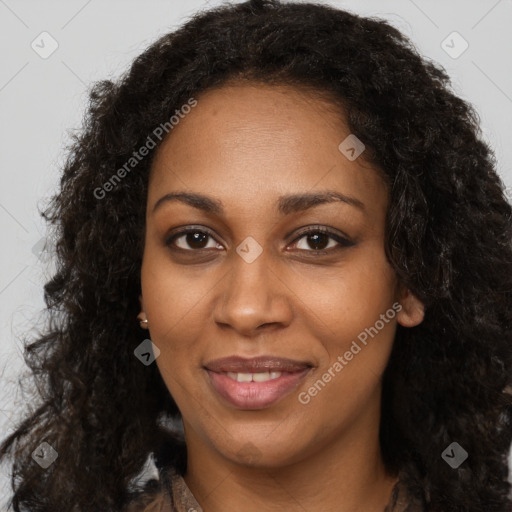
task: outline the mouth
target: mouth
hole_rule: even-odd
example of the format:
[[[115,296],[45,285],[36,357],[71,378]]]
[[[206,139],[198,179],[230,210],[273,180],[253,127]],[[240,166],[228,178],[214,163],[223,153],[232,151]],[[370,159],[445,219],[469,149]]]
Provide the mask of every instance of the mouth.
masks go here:
[[[209,378],[209,382],[216,394],[233,406],[240,409],[262,409],[270,406],[292,392],[301,382],[313,367],[309,363],[282,358],[262,356],[257,358],[247,359],[239,357],[233,357],[216,360],[208,363],[204,366]]]

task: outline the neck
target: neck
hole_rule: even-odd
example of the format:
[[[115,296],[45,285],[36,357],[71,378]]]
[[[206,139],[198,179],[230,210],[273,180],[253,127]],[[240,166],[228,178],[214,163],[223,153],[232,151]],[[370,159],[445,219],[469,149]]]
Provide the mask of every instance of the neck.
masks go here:
[[[188,461],[185,482],[205,512],[222,512],[242,509],[247,512],[309,511],[336,512],[382,512],[390,500],[392,490],[398,477],[387,474],[381,456],[377,426],[374,421],[370,429],[357,424],[348,432],[336,433],[320,447],[316,446],[313,454],[307,454],[297,461],[280,465],[266,465],[260,460],[252,464],[239,464],[223,456],[196,436],[190,425],[186,425]]]

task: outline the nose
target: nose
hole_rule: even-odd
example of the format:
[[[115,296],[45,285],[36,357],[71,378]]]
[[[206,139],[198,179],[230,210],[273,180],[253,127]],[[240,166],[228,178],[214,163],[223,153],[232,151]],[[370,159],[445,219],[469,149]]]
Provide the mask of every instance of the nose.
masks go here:
[[[246,261],[236,253],[231,255],[230,270],[220,284],[220,291],[214,307],[214,319],[219,326],[224,329],[229,328],[244,336],[253,336],[260,332],[283,328],[289,325],[293,316],[291,301],[293,293],[278,275],[278,270],[272,267],[267,256],[264,251],[260,256],[250,263]]]

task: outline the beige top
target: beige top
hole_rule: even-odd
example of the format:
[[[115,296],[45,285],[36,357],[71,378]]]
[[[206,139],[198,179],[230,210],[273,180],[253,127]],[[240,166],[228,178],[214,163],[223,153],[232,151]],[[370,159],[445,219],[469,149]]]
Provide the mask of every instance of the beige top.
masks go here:
[[[136,502],[131,503],[126,512],[204,512],[196,500],[183,478],[172,467],[167,470],[160,473],[163,480],[163,491],[149,502],[148,499],[141,498]],[[420,498],[413,498],[403,483],[401,478],[393,488],[390,501],[382,512],[425,512],[425,507]]]

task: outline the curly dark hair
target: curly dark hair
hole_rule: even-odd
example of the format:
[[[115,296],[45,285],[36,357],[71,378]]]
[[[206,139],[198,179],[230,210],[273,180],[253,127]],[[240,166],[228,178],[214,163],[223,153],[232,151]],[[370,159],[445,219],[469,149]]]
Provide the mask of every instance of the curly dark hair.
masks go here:
[[[411,329],[398,325],[392,352],[383,380],[380,439],[385,466],[391,473],[410,468],[408,486],[425,499],[429,511],[504,512],[510,510],[507,456],[512,438],[512,399],[510,394],[512,359],[512,208],[506,198],[492,150],[483,142],[475,109],[450,91],[449,78],[442,67],[426,60],[403,34],[381,19],[363,17],[322,4],[254,0],[197,13],[177,30],[162,37],[141,54],[119,80],[94,83],[84,126],[69,145],[59,190],[42,213],[56,241],[56,271],[44,287],[48,321],[42,334],[25,346],[25,357],[40,394],[35,408],[1,444],[0,459],[12,455],[12,506],[16,512],[121,511],[136,496],[156,495],[160,483],[155,479],[143,488],[130,485],[152,452],[158,464],[184,469],[187,459],[183,438],[166,427],[167,419],[181,416],[155,365],[144,367],[132,353],[146,336],[133,320],[138,315],[148,176],[158,145],[101,199],[95,194],[145,142],[149,134],[191,98],[233,80],[306,87],[330,97],[354,133],[366,146],[364,157],[387,177],[390,203],[386,218],[385,253],[397,276],[425,305],[425,321]],[[43,440],[58,450],[58,462],[43,472],[30,455]],[[455,471],[441,457],[442,451],[455,440],[469,453],[469,458]]]

